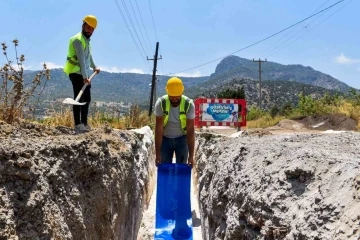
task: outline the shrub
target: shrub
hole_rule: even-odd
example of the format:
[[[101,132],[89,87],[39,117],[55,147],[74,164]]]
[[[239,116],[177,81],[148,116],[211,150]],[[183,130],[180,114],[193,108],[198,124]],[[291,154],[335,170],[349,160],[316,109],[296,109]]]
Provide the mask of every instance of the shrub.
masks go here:
[[[266,115],[266,112],[257,107],[251,107],[249,111],[247,113],[247,120],[252,121],[250,120],[255,120],[261,118],[261,117]]]
[[[152,127],[151,120],[151,118],[149,118],[148,113],[144,110],[142,110],[139,104],[136,103],[131,106],[128,114],[125,118],[125,126],[128,128],[137,128],[142,127],[148,125],[151,127]]]
[[[46,64],[43,65],[43,69],[37,74],[31,82],[24,82],[24,69],[23,65],[25,61],[25,56],[23,55],[18,56],[17,50],[18,44],[18,40],[12,40],[15,48],[15,55],[16,61],[14,64],[9,58],[7,52],[7,45],[4,43],[2,43],[2,49],[6,59],[6,63],[0,68],[0,73],[2,81],[0,92],[0,119],[10,124],[14,123],[23,117],[24,107],[28,107],[30,111],[35,109],[30,104],[31,98],[34,94],[36,89],[41,85],[43,77],[46,77],[46,80],[42,90],[37,94],[40,96],[46,84],[46,81],[50,79],[50,72],[48,68],[47,70]]]
[[[352,88],[351,90],[350,88],[350,98],[354,105],[359,106],[360,104],[360,93],[356,90]]]
[[[243,86],[241,87],[236,88],[238,89],[226,89],[221,91],[217,94],[217,98],[240,99],[245,99],[245,92]]]
[[[273,106],[270,110],[270,116],[273,118],[275,118],[278,114],[280,110],[276,107],[278,106]]]

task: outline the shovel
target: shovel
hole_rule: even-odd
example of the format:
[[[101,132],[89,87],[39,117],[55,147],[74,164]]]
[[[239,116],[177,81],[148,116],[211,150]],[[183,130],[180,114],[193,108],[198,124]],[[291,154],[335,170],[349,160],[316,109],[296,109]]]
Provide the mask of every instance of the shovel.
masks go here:
[[[89,82],[85,83],[80,91],[77,96],[75,100],[71,98],[66,98],[63,102],[64,104],[79,105],[84,105],[87,103],[85,102],[82,103],[78,102],[80,99],[85,89],[89,84],[92,78],[98,73],[96,72],[95,72],[90,76],[89,81]]]

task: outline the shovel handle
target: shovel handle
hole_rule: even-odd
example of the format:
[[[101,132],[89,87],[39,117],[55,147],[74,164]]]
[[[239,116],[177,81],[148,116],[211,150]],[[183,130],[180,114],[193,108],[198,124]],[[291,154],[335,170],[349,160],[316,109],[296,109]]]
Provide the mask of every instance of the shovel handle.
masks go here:
[[[98,73],[96,71],[90,76],[89,81],[89,82],[85,83],[80,91],[77,96],[75,100],[77,102],[79,101],[85,89],[89,84],[92,78]]]

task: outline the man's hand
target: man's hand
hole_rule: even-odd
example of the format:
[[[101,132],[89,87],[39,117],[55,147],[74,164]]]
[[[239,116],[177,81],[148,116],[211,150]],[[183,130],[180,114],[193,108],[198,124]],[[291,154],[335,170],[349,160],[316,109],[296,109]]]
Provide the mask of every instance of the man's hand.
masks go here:
[[[161,162],[161,156],[159,155],[157,155],[155,161],[156,166],[158,166]]]
[[[89,85],[90,83],[89,78],[84,78],[83,81],[84,84],[88,83]]]
[[[97,68],[92,69],[95,71],[93,72],[99,73],[101,71],[99,70],[101,69]]]
[[[193,167],[194,163],[194,161],[193,157],[189,157],[188,160],[188,165],[191,167]]]

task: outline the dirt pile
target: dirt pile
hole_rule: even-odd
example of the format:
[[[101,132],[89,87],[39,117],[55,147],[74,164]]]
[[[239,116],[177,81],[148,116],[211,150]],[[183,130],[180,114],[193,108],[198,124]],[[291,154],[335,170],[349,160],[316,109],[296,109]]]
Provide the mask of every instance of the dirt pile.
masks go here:
[[[358,130],[357,129],[357,122],[353,119],[350,118],[345,115],[341,114],[329,114],[325,115],[309,116],[299,118],[294,120],[299,123],[303,124],[305,128],[309,129],[318,130],[323,130],[321,131],[327,130],[348,131]]]
[[[98,129],[86,134],[72,135],[72,130],[67,128],[50,128],[36,124],[23,123],[18,126],[11,126],[1,122],[0,130],[0,239],[126,239],[135,239],[140,223],[144,206],[151,196],[151,190],[154,180],[151,174],[154,170],[153,158],[153,151],[148,151],[153,145],[151,132],[149,128],[135,131],[116,131],[108,128]]]
[[[342,239],[360,239],[360,133],[352,132],[346,132],[337,134],[296,134],[243,136],[236,138],[232,138],[204,133],[197,138],[197,175],[199,179],[199,195],[202,218],[202,226],[204,239]]]

